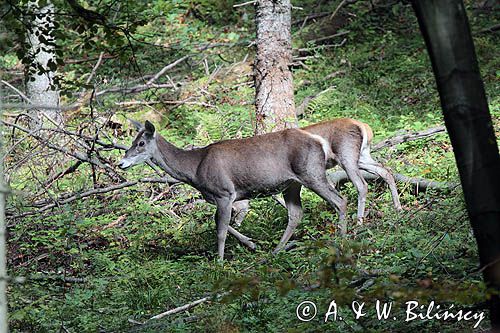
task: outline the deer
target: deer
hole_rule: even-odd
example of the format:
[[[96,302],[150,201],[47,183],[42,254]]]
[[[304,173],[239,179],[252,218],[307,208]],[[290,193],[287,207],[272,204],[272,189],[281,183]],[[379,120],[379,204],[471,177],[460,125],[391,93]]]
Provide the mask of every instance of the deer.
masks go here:
[[[158,133],[152,123],[148,121],[141,127],[132,144],[117,165],[124,170],[144,162],[152,162],[158,165],[170,176],[197,189],[206,201],[216,206],[215,220],[217,233],[218,257],[223,261],[226,238],[229,232],[250,249],[255,249],[256,245],[249,238],[230,226],[233,206],[244,207],[252,198],[282,193],[288,213],[288,224],[273,254],[283,250],[303,216],[300,194],[302,186],[313,191],[333,207],[339,216],[341,235],[347,232],[346,218],[347,201],[327,179],[326,170],[338,164],[344,169],[358,191],[358,224],[363,221],[367,191],[367,185],[361,174],[360,169],[377,174],[386,181],[391,190],[394,205],[398,211],[402,209],[393,175],[370,156],[370,142],[374,134],[368,125],[353,119],[343,118],[323,122],[305,127],[288,129],[241,139],[232,139],[216,142],[204,147],[187,150],[179,148],[169,142]]]

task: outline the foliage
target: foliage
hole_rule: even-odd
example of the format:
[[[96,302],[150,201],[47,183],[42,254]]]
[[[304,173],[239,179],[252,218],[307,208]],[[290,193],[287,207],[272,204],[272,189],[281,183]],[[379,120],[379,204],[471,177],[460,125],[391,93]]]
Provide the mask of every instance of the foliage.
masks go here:
[[[240,231],[258,241],[258,250],[253,253],[228,237],[228,260],[221,265],[216,259],[213,207],[205,203],[197,192],[185,185],[165,186],[144,184],[76,201],[34,216],[12,219],[9,226],[9,276],[27,276],[25,283],[9,285],[10,324],[12,332],[163,332],[275,332],[414,331],[439,332],[473,331],[471,322],[413,321],[378,321],[373,313],[356,320],[348,307],[352,299],[372,305],[378,300],[395,302],[395,315],[404,319],[404,301],[415,299],[466,308],[476,304],[486,292],[477,271],[477,254],[460,190],[415,192],[408,184],[399,184],[404,212],[395,214],[386,187],[376,183],[369,185],[367,222],[359,227],[351,217],[348,234],[344,239],[337,234],[337,215],[322,199],[307,190],[302,193],[305,216],[295,235],[296,247],[275,257],[270,254],[285,228],[286,211],[269,198],[252,201],[252,208]],[[64,102],[75,102],[90,90],[132,86],[157,73],[164,66],[188,54],[190,59],[176,66],[156,83],[176,83],[175,87],[148,90],[131,95],[126,92],[104,95],[68,115],[68,129],[94,135],[93,128],[82,126],[100,117],[112,120],[114,128],[106,128],[119,143],[129,144],[134,136],[126,119],[153,119],[164,136],[179,146],[201,146],[220,139],[248,136],[253,132],[252,52],[247,46],[253,37],[252,7],[232,8],[233,1],[197,0],[187,1],[119,2],[107,0],[80,2],[83,7],[106,16],[108,27],[83,20],[64,2],[54,2],[63,11],[57,41],[64,63],[57,68],[63,77],[61,88],[76,95]],[[313,47],[303,65],[293,67],[297,105],[307,96],[333,87],[310,103],[299,123],[303,125],[334,117],[353,117],[369,123],[375,131],[375,142],[407,130],[420,130],[443,123],[428,58],[410,7],[404,2],[372,8],[369,2],[357,2],[340,11],[343,30],[350,30],[345,44],[337,47],[311,45],[310,40],[321,36],[323,26],[338,22],[328,17],[293,27],[294,44],[298,47]],[[445,181],[457,181],[458,177],[449,140],[445,134],[384,149],[375,156],[398,173]],[[39,161],[36,169],[11,168],[11,185],[15,192],[7,206],[15,214],[33,210],[39,195],[45,199],[106,184],[110,178],[98,173],[96,185],[92,179],[94,170],[87,164],[57,181],[45,193],[34,180],[48,176],[51,163]],[[498,35],[475,34],[475,41],[497,133],[500,123],[498,64]],[[15,79],[23,53],[19,51],[22,26],[12,17],[4,18],[19,27],[7,39],[15,41],[0,58],[0,67],[6,79]],[[210,294],[214,296],[224,291],[230,292],[185,312],[141,325],[132,324],[129,320],[143,322],[154,315]],[[302,17],[309,13],[333,11],[339,2],[306,1],[295,4],[305,9],[292,15]],[[321,315],[309,323],[296,319],[296,306],[305,299],[315,302]],[[36,149],[36,143],[26,139],[15,146],[6,162],[10,168],[20,161],[16,154]],[[471,26],[477,32],[492,24],[493,18],[473,11],[471,2]],[[324,315],[332,298],[338,301],[344,320],[323,322]],[[349,216],[355,215],[356,190],[349,183],[340,190],[349,199]],[[129,180],[155,175],[145,166],[119,174]],[[88,86],[87,78],[102,51],[107,57]],[[101,158],[114,163],[123,152],[103,150]],[[129,100],[156,103],[123,106]],[[64,160],[60,168],[68,168],[72,161]]]

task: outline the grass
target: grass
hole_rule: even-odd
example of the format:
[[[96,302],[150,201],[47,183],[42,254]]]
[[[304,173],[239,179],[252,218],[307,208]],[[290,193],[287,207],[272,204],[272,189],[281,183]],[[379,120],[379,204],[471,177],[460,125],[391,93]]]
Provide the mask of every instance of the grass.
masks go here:
[[[405,302],[416,299],[422,303],[433,300],[445,306],[467,307],[478,303],[485,291],[477,270],[478,263],[476,247],[460,190],[440,192],[431,190],[416,194],[409,185],[399,184],[404,212],[395,213],[386,185],[370,184],[367,203],[368,217],[365,224],[357,226],[351,217],[347,237],[338,236],[337,215],[322,199],[306,190],[302,193],[305,215],[294,236],[296,247],[275,257],[270,254],[286,227],[286,212],[270,198],[252,201],[252,209],[240,230],[257,241],[258,251],[251,252],[229,237],[226,247],[227,259],[223,264],[216,262],[216,239],[213,218],[214,208],[203,202],[197,192],[184,185],[169,188],[147,184],[74,202],[43,214],[15,220],[9,229],[9,276],[28,276],[26,283],[9,285],[10,326],[13,332],[304,332],[376,332],[381,331],[472,332],[475,323],[463,321],[416,320],[405,322]],[[318,50],[317,58],[306,61],[307,68],[297,68],[294,73],[297,105],[308,95],[334,87],[311,103],[300,121],[302,125],[336,117],[355,117],[373,126],[376,141],[396,134],[401,130],[419,130],[442,124],[442,118],[426,51],[409,8],[404,6],[385,14],[367,12],[359,4],[357,17],[350,20],[345,28],[352,31],[344,48]],[[184,105],[162,114],[162,134],[180,146],[189,144],[202,145],[220,139],[249,135],[252,131],[252,107],[244,103],[253,100],[253,89],[244,83],[250,77],[222,75],[210,81],[202,74],[182,91],[187,97],[203,86],[208,92],[202,101],[217,106]],[[396,172],[443,181],[458,181],[450,140],[443,134],[381,151],[374,155]],[[498,69],[498,36],[482,35],[474,38],[497,132],[499,128]],[[186,312],[141,325],[132,324],[128,319],[143,322],[152,316],[208,295],[229,291],[228,295],[202,304]],[[90,168],[83,166],[77,172],[57,183],[61,192],[85,188],[90,182]],[[298,321],[295,308],[306,299],[317,304],[318,316],[310,322]],[[398,320],[376,320],[375,305],[377,300],[394,303],[392,313]],[[12,184],[17,190],[29,191],[32,186],[28,170],[20,170]],[[349,199],[349,217],[355,214],[356,191],[350,183],[340,189]],[[350,308],[352,300],[366,303],[367,316],[356,319]],[[332,299],[336,301],[341,320],[323,322]],[[146,167],[138,167],[123,176],[132,179],[152,174]],[[20,210],[25,198],[17,194],[8,204]],[[247,50],[243,46],[226,52],[232,57],[244,56]],[[198,22],[192,29],[195,37],[209,28]],[[486,17],[471,20],[474,29],[488,23]],[[336,70],[345,73],[329,80],[323,78]],[[133,138],[125,132],[118,140],[127,144]],[[116,160],[120,153],[108,152],[105,157]],[[140,120],[149,110],[145,109],[133,115]],[[79,282],[64,281],[64,277],[84,278]],[[243,38],[251,34],[240,29]],[[488,327],[486,318],[479,328]],[[154,24],[143,29],[159,29]]]

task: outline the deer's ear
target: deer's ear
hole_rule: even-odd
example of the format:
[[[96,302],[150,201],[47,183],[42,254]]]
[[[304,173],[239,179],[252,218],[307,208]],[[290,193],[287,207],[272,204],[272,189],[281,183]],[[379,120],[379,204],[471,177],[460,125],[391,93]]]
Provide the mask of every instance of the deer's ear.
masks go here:
[[[130,122],[138,132],[142,130],[144,128],[142,124],[139,122],[132,119],[128,119]]]
[[[155,128],[153,124],[147,120],[146,119],[145,126],[145,134],[149,136],[153,136],[155,131]]]

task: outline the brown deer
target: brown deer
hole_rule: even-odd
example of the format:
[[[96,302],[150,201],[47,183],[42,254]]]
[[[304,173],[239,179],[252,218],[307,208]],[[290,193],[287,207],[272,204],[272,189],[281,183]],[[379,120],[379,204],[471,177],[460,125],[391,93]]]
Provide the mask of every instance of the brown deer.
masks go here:
[[[369,126],[355,120],[345,118],[325,122],[298,129],[290,129],[242,139],[224,140],[198,149],[184,150],[176,147],[164,139],[155,129],[152,123],[147,120],[123,158],[119,163],[119,167],[123,169],[151,160],[160,166],[171,176],[198,189],[207,202],[217,205],[215,217],[217,231],[219,259],[223,259],[225,242],[228,231],[249,247],[255,248],[255,244],[229,225],[233,204],[259,196],[266,196],[283,192],[288,214],[288,225],[274,253],[283,249],[302,217],[300,191],[302,186],[309,188],[330,204],[338,212],[342,233],[346,232],[345,218],[347,202],[327,180],[326,170],[338,164],[345,170],[358,191],[358,222],[362,223],[367,190],[367,185],[360,173],[360,169],[380,175],[388,184],[391,190],[395,207],[401,209],[394,179],[390,172],[371,158],[369,151],[372,133]]]

